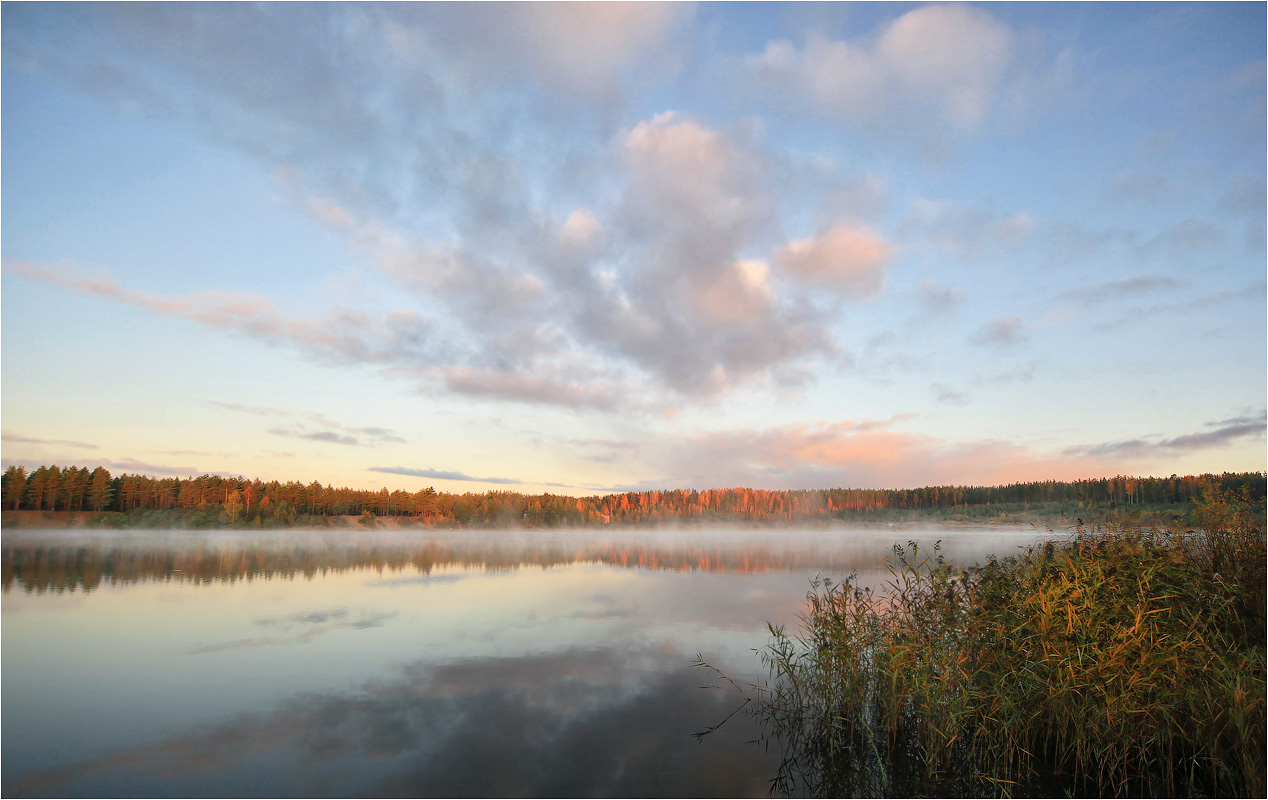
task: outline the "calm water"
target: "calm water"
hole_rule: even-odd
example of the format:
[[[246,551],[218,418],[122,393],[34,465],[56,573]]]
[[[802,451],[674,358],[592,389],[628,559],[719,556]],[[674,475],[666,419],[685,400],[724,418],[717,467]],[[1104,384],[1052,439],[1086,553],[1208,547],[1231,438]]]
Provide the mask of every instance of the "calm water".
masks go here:
[[[967,562],[1010,553],[1041,536],[1033,530],[840,528],[824,530],[751,529],[658,531],[381,533],[373,532],[198,533],[11,531],[3,532],[2,669],[2,785],[4,796],[765,796],[779,756],[749,743],[759,733],[742,714],[698,744],[690,734],[725,717],[741,701],[734,691],[700,689],[710,676],[691,666],[696,653],[741,681],[765,678],[754,650],[768,642],[767,621],[795,627],[811,577],[859,572],[879,584],[893,543],[942,539],[951,559]]]

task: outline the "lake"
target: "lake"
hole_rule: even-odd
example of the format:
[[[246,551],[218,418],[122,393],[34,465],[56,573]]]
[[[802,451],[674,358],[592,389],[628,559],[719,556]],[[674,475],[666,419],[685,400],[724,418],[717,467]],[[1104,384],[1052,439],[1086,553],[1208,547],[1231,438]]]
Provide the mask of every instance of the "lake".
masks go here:
[[[286,531],[281,532],[3,531],[1,788],[7,796],[765,796],[780,763],[777,748],[751,744],[761,733],[742,713],[699,742],[691,734],[726,718],[742,701],[735,689],[701,689],[713,678],[692,664],[697,654],[741,683],[766,678],[754,650],[768,643],[767,622],[795,628],[811,578],[860,573],[864,582],[880,585],[893,544],[941,539],[949,559],[966,564],[1009,554],[1051,533],[1022,529],[958,527],[882,527],[420,532]]]

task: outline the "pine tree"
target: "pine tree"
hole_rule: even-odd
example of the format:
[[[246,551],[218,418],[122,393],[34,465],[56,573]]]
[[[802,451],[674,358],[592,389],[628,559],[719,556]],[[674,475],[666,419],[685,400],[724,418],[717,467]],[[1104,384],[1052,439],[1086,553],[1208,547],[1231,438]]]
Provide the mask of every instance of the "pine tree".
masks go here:
[[[3,491],[3,502],[5,507],[14,510],[19,509],[27,489],[28,478],[25,468],[20,466],[11,466],[3,475],[4,486]]]
[[[100,512],[107,508],[113,498],[113,487],[110,473],[103,467],[98,466],[91,474],[89,481],[89,485],[87,497],[89,507],[94,511]]]

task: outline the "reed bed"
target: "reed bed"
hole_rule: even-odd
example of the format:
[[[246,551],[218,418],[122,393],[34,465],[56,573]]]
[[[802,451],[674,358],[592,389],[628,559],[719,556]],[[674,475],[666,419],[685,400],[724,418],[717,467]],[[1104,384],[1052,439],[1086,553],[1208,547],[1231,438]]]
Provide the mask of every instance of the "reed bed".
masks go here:
[[[1265,540],[1261,506],[1214,490],[1195,503],[1196,530],[1076,530],[1070,538],[965,570],[944,563],[940,550],[895,546],[889,585],[879,592],[821,578],[813,583],[803,631],[793,636],[776,627],[762,655],[772,676],[764,686],[753,687],[745,711],[759,717],[783,749],[784,763],[772,791],[820,796],[1060,796],[1265,796]]]

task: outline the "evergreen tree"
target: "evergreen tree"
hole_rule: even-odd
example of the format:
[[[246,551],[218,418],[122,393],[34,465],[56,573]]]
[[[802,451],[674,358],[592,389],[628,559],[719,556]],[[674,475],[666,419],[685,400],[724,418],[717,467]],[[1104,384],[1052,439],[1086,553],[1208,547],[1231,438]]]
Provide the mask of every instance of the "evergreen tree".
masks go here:
[[[20,466],[12,466],[3,474],[3,499],[4,507],[15,510],[19,508],[26,493],[28,480],[26,469]]]
[[[113,498],[113,485],[110,472],[103,467],[99,466],[90,474],[87,499],[89,508],[94,511],[100,512],[106,509]]]

